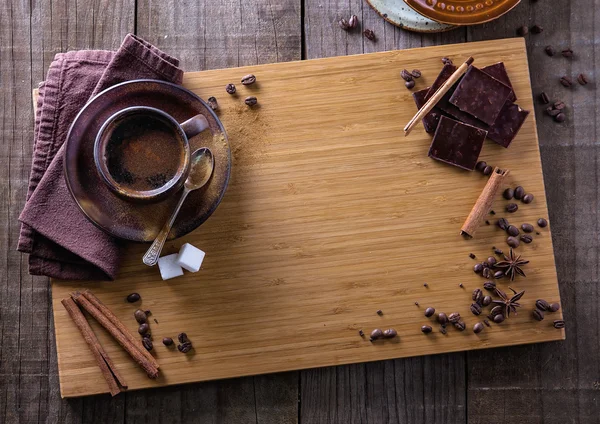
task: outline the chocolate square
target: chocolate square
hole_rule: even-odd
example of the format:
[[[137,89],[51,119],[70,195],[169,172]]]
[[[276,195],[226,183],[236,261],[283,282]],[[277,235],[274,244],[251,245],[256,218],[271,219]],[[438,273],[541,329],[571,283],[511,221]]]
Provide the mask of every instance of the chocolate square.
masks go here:
[[[429,151],[429,157],[467,170],[473,170],[477,162],[487,132],[483,130],[467,124],[442,116],[440,120]]]
[[[509,96],[508,100],[512,102],[516,101],[517,98],[503,62],[499,62],[482,68],[480,69],[485,72],[489,75],[511,88],[511,93]]]
[[[445,64],[434,82],[429,89],[425,98],[426,101],[445,83],[452,74],[456,71],[457,67],[453,65],[449,64]]]
[[[441,110],[435,107],[421,120],[424,126],[426,132],[431,133],[435,133],[439,120],[443,113]],[[429,89],[429,87],[415,92],[413,92],[413,98],[418,109],[420,109],[426,102],[425,97]]]
[[[501,111],[511,92],[510,88],[481,70],[471,65],[451,97],[449,102],[457,107],[464,112],[468,113],[487,124],[492,125]]]
[[[476,127],[484,130],[488,131],[489,126],[467,113],[460,110],[460,109],[449,102],[450,97],[452,96],[456,87],[461,80],[459,80],[456,85],[449,90],[440,100],[436,106],[440,110],[446,115],[454,118],[459,121]]]
[[[518,105],[511,102],[507,102],[494,123],[489,129],[487,137],[505,148],[509,146],[523,124],[529,113],[529,111],[521,109]]]

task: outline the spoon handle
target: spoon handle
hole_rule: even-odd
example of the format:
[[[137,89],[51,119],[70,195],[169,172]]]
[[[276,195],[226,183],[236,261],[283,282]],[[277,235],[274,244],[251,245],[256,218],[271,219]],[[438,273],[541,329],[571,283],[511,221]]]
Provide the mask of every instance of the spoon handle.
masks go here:
[[[172,214],[160,231],[151,246],[143,257],[143,263],[149,266],[153,266],[157,264],[160,254],[173,224],[181,208],[181,207],[190,191],[189,189],[185,188],[179,201]]]

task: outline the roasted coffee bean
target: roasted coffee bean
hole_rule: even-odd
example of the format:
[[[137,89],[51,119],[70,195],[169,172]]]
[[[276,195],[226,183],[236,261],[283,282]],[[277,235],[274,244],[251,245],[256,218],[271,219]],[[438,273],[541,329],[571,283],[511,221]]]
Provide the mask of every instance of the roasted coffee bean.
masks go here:
[[[226,85],[226,92],[231,95],[236,93],[236,86],[234,84],[230,83]]]
[[[528,234],[523,234],[525,235],[521,235],[520,238],[521,241],[527,244],[531,243],[533,241],[533,237],[532,236]]]
[[[142,310],[139,309],[134,312],[134,317],[139,324],[142,324],[147,322],[147,316],[143,310]]]
[[[489,165],[488,165],[484,168],[483,172],[483,175],[488,176],[489,174],[490,176],[493,171],[493,167]]]
[[[510,247],[515,248],[517,248],[520,244],[519,240],[517,238],[510,236],[507,239],[507,243]]]
[[[178,340],[180,343],[184,343],[184,342],[188,341],[187,334],[183,332],[178,335]]]
[[[441,313],[438,313],[437,320],[441,325],[445,325],[448,323],[448,319],[447,315],[443,312],[439,312]]]
[[[503,255],[503,250],[499,249],[494,247],[493,249],[495,254],[499,255]]]
[[[427,307],[424,313],[424,314],[426,317],[430,317],[434,315],[435,311],[435,309],[431,307]]]
[[[162,342],[165,346],[169,346],[173,345],[174,342],[172,338],[168,337],[164,337],[162,341]]]
[[[453,313],[452,313],[448,316],[448,320],[452,323],[456,323],[456,322],[460,321],[461,315],[460,317],[460,313],[456,312]]]
[[[497,262],[496,258],[492,256],[491,256],[487,258],[487,262],[490,267],[494,267]]]
[[[473,331],[476,335],[484,330],[484,327],[482,323],[480,321],[473,326]]]
[[[573,50],[569,48],[561,50],[561,53],[563,57],[569,58],[573,57]]]
[[[531,32],[534,34],[541,34],[539,33],[543,32],[543,27],[542,27],[539,25],[536,24],[531,27]]]
[[[217,100],[214,96],[210,96],[212,97],[208,97],[207,102],[210,108],[214,111],[218,109],[219,108]]]
[[[454,323],[454,327],[458,330],[460,331],[464,331],[466,328],[466,324],[462,321],[458,321],[460,322]]]
[[[553,312],[557,312],[560,308],[560,305],[558,303],[554,303],[550,305],[548,310],[553,313]]]
[[[412,75],[407,69],[403,69],[401,72],[401,78],[408,82],[413,80],[413,76]]]
[[[375,33],[370,29],[366,29],[363,31],[363,35],[368,39],[371,41],[375,41],[376,39]]]
[[[480,263],[485,267],[483,268],[489,268],[490,266],[488,262],[486,261]]]
[[[555,116],[554,115],[554,120],[557,122],[564,122],[566,118],[566,116],[563,112],[559,113]]]
[[[339,27],[344,30],[348,30],[350,28],[349,23],[346,19],[343,18],[338,21],[338,23]]]
[[[383,311],[382,310],[378,310],[376,311],[377,315],[381,316],[383,315]]]
[[[518,236],[520,232],[519,231],[517,227],[513,225],[509,225],[506,230],[509,235],[512,236]]]
[[[147,338],[143,338],[142,341],[142,343],[144,347],[147,351],[151,351],[153,348],[153,344],[151,340]]]
[[[132,303],[139,301],[141,298],[141,296],[137,293],[130,293],[126,298],[127,302]]]
[[[145,333],[147,334],[142,335],[142,337],[148,339],[153,340],[152,335],[150,332]]]
[[[534,309],[534,310],[532,313],[534,319],[538,321],[542,321],[544,318],[544,312],[538,309]]]
[[[542,299],[538,299],[537,301],[536,299],[536,308],[541,309],[539,310],[545,311],[549,310],[550,306],[550,305],[546,300]]]
[[[533,225],[526,223],[525,223],[521,225],[522,230],[527,233],[530,233],[534,231],[534,229]]]
[[[142,325],[141,323],[138,329],[138,333],[141,335],[145,335],[144,334],[148,333],[149,329],[149,325],[147,323],[143,323]]]
[[[470,310],[474,315],[478,315],[477,316],[481,314],[482,308],[478,303],[474,303],[470,305]]]
[[[518,200],[522,199],[523,195],[524,197],[525,192],[524,188],[521,186],[517,186],[515,189],[514,194],[514,198]]]
[[[588,80],[586,76],[584,74],[580,73],[577,78],[577,80],[580,85],[586,85],[588,84]]]
[[[518,205],[514,203],[510,203],[506,205],[506,211],[510,213],[514,213],[515,212],[518,210]]]
[[[472,300],[475,302],[479,303],[483,297],[483,293],[481,289],[478,288],[474,290],[472,294]]]
[[[561,110],[565,108],[566,107],[565,103],[559,100],[553,104],[554,109]]]
[[[559,81],[565,87],[571,87],[572,85],[572,81],[569,77],[565,76],[562,76]]]
[[[496,283],[493,281],[485,281],[483,285],[484,288],[489,291],[494,291],[496,287]]]
[[[557,109],[550,107],[546,109],[546,110],[549,116],[554,117],[561,113],[562,112],[558,109]]]
[[[478,263],[474,265],[473,269],[475,273],[481,273],[483,269],[483,265],[480,263]]]
[[[513,199],[514,195],[514,190],[511,188],[507,188],[503,193],[503,197],[507,200],[509,200]]]
[[[484,319],[483,322],[487,327],[491,327],[491,326],[488,320],[486,319]]]
[[[183,353],[188,353],[192,348],[192,343],[190,342],[186,342],[177,346],[178,350]]]
[[[507,219],[505,218],[500,218],[497,222],[497,226],[503,230],[505,230],[506,231],[509,225],[509,223]]]
[[[477,256],[472,253],[470,253],[469,256],[471,259],[475,259],[476,257]]]
[[[544,49],[547,55],[552,57],[553,55],[554,57],[555,52],[554,48],[551,46],[549,45],[544,48],[546,49]]]
[[[371,341],[379,339],[383,337],[383,331],[380,329],[375,329],[371,332],[370,337],[370,339]]]
[[[565,321],[563,320],[555,320],[553,323],[554,328],[559,329],[561,329],[565,327]]]
[[[497,314],[499,315],[495,315],[493,319],[495,323],[500,324],[498,323],[502,323],[505,319],[504,315],[502,314]]]
[[[545,92],[541,92],[539,96],[540,101],[544,104],[548,104],[550,101],[549,97],[548,96]]]
[[[426,334],[431,333],[432,331],[432,327],[427,325],[423,325],[421,328],[421,331]]]
[[[244,85],[250,85],[255,83],[256,82],[256,78],[255,75],[251,74],[248,74],[241,79],[241,83]]]
[[[395,329],[391,328],[383,331],[383,338],[393,338],[397,336],[397,332]]]
[[[476,163],[475,170],[479,172],[483,172],[483,171],[487,165],[488,164],[484,161],[480,161]]]
[[[494,278],[497,279],[503,278],[505,275],[503,271],[499,270],[494,273]]]
[[[517,35],[522,36],[523,36],[527,35],[529,31],[527,26],[522,26],[518,28],[517,29]]]
[[[351,16],[348,21],[349,28],[352,29],[356,28],[358,24],[358,19],[357,15],[351,15]]]
[[[494,306],[490,311],[490,315],[493,317],[499,314],[502,314],[503,312],[503,307],[500,305],[496,305],[498,306]]]
[[[529,193],[528,193],[523,196],[522,201],[523,203],[527,204],[531,203],[534,199],[534,195]]]
[[[444,65],[448,64],[452,65],[453,63],[453,61],[449,58],[447,57],[443,57],[441,60]]]
[[[491,278],[492,274],[491,270],[488,268],[484,268],[482,272],[482,276],[485,278]]]
[[[417,69],[415,69],[411,71],[411,76],[412,74],[413,78],[420,78],[422,75],[421,71]]]
[[[482,306],[489,306],[492,302],[492,297],[488,295],[486,295],[482,300]]]
[[[358,332],[359,336],[364,337],[364,332],[361,328]]]
[[[414,88],[415,84],[415,81],[413,80],[409,80],[411,81],[407,81],[405,82],[405,86],[407,89],[411,89]]]
[[[255,106],[257,103],[257,98],[254,96],[249,96],[245,98],[245,104],[249,106]]]

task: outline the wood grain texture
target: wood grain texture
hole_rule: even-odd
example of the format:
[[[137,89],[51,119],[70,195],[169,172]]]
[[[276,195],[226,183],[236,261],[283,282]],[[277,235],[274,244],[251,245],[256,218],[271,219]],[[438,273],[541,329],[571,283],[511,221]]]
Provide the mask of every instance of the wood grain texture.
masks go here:
[[[426,158],[431,137],[422,131],[400,139],[397,132],[415,112],[412,97],[397,76],[397,69],[419,65],[424,74],[434,76],[440,68],[439,58],[444,52],[458,59],[464,56],[463,44],[358,56],[257,66],[187,74],[183,84],[203,97],[224,92],[224,84],[250,72],[258,75],[258,86],[239,90],[258,95],[261,107],[249,110],[237,97],[221,95],[220,115],[229,133],[234,162],[230,186],[222,204],[208,222],[194,233],[168,245],[165,254],[188,241],[207,251],[203,271],[162,284],[156,269],[146,267],[139,261],[145,246],[130,246],[116,283],[85,283],[121,320],[135,328],[131,306],[122,300],[129,292],[138,291],[161,324],[152,331],[156,338],[185,331],[196,346],[195,355],[188,356],[156,347],[162,378],[148,381],[109,339],[99,338],[133,389],[270,372],[560,339],[565,335],[546,322],[532,328],[532,317],[527,313],[480,336],[467,332],[447,337],[421,335],[422,310],[414,305],[414,300],[448,311],[459,310],[470,327],[477,321],[467,315],[470,291],[484,282],[473,274],[469,251],[485,256],[494,244],[502,244],[505,236],[494,226],[484,226],[473,241],[459,238],[460,226],[485,183],[485,178]],[[537,200],[510,218],[527,222],[547,215],[534,120],[527,121],[509,150],[487,142],[481,158],[512,169],[507,183],[517,176],[525,177]],[[81,341],[64,311],[55,307],[62,394],[67,397],[102,392],[107,389],[94,378],[98,371],[92,359],[77,354]],[[523,107],[532,108],[523,41],[514,39],[468,45],[481,66],[504,60]],[[550,238],[546,229],[533,245],[521,248],[532,261],[526,285],[532,296],[522,303],[530,309],[537,297],[559,298]],[[400,340],[372,344],[356,335],[359,326],[369,330],[375,327],[396,327]],[[81,282],[53,282],[54,303],[81,286]],[[440,283],[429,277],[436,269],[453,271]],[[353,99],[362,99],[362,108],[356,108]],[[383,318],[373,313],[379,308],[385,311]],[[419,84],[428,84],[427,76]]]

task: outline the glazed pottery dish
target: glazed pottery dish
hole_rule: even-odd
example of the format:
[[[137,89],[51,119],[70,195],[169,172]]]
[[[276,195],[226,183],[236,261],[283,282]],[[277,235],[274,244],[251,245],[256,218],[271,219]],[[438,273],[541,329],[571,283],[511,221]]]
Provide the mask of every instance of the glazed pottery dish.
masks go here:
[[[480,24],[491,21],[498,18],[512,9],[521,1],[519,0],[404,0],[407,4],[417,12],[424,16],[440,23],[454,25],[471,25]]]

